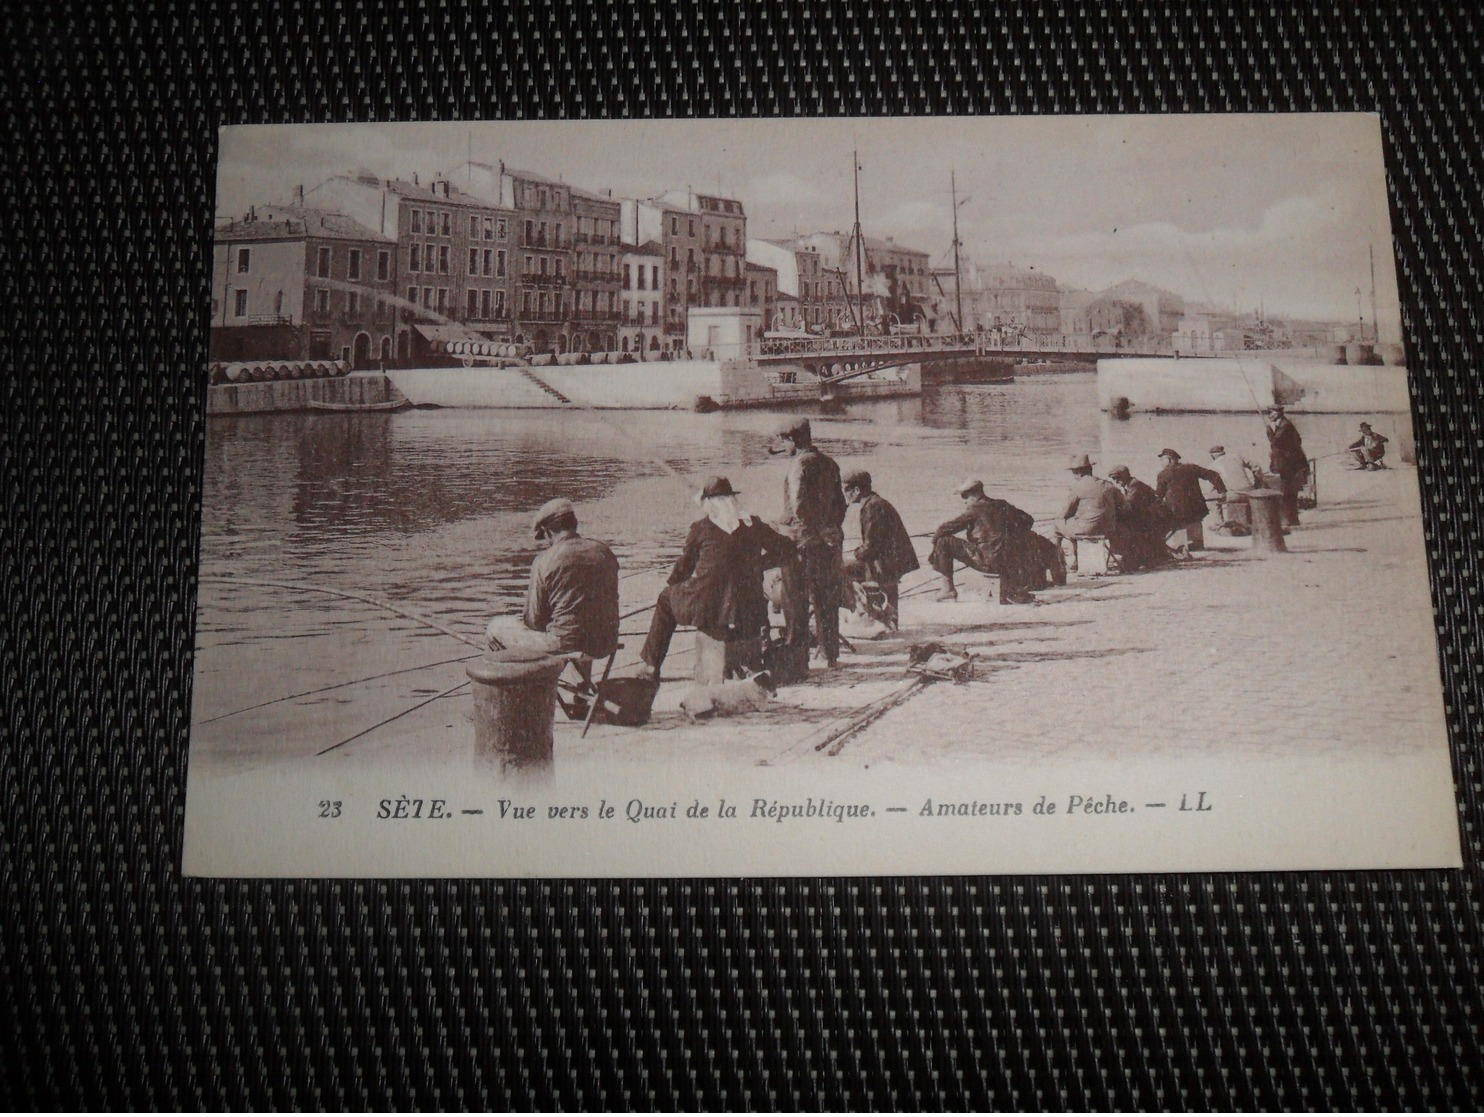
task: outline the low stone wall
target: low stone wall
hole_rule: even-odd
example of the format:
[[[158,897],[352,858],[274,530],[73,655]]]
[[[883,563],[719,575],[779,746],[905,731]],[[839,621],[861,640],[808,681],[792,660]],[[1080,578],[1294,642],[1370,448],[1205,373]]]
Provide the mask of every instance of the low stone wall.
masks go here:
[[[361,405],[387,402],[400,396],[385,375],[379,373],[354,373],[346,377],[215,385],[208,389],[207,416],[302,411],[311,410],[310,401]]]

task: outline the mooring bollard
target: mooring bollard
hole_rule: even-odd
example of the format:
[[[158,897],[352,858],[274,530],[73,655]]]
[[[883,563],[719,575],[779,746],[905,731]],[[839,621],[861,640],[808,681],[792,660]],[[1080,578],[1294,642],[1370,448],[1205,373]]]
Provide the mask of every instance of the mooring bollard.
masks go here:
[[[558,680],[565,663],[538,650],[516,648],[490,652],[466,669],[473,684],[476,764],[505,776],[541,776],[551,773],[553,762],[553,730]]]
[[[1267,489],[1253,489],[1245,493],[1250,511],[1252,547],[1253,551],[1286,552],[1281,523],[1281,503],[1284,495],[1278,491]]]

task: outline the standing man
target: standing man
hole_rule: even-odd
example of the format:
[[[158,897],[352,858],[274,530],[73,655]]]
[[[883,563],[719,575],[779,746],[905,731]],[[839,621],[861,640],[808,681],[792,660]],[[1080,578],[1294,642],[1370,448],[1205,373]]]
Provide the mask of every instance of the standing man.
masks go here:
[[[855,550],[853,559],[844,566],[847,588],[853,598],[864,607],[865,594],[856,592],[855,584],[867,581],[876,582],[885,597],[885,616],[881,619],[894,631],[898,626],[898,583],[904,575],[919,568],[920,564],[909,534],[895,507],[873,490],[871,474],[858,468],[846,474],[843,482],[844,494],[848,503],[860,505],[860,521],[861,545]]]
[[[784,513],[778,527],[796,543],[802,563],[784,566],[784,593],[786,598],[800,604],[806,599],[814,611],[820,649],[829,668],[839,665],[839,618],[843,549],[843,523],[847,507],[837,463],[813,446],[811,426],[807,417],[785,422],[778,435],[789,443],[792,460],[785,482]],[[789,633],[789,643],[795,646],[808,642],[808,611],[798,607],[796,626]]]
[[[1073,571],[1077,569],[1076,539],[1091,537],[1105,537],[1116,555],[1122,549],[1119,537],[1119,493],[1115,486],[1108,481],[1093,476],[1090,458],[1086,453],[1073,456],[1068,466],[1074,479],[1064,511],[1053,527],[1055,540],[1068,556],[1067,568]],[[1070,549],[1063,545],[1071,540]]]
[[[578,653],[595,660],[612,654],[618,643],[619,623],[618,560],[604,543],[581,537],[573,504],[565,498],[556,498],[541,506],[533,522],[534,539],[540,552],[532,565],[523,616],[498,615],[489,622],[485,634],[492,650],[513,647],[530,647],[553,654]]]
[[[1227,490],[1225,481],[1219,473],[1192,463],[1183,463],[1179,454],[1172,449],[1164,448],[1158,456],[1167,461],[1156,480],[1156,495],[1164,505],[1172,525],[1171,532],[1184,529],[1188,551],[1204,549],[1203,521],[1209,511],[1200,483],[1203,480],[1211,484],[1219,495],[1224,496]]]
[[[982,481],[970,479],[960,483],[957,491],[964,501],[964,512],[940,525],[934,533],[930,564],[943,578],[942,588],[934,600],[950,601],[958,598],[953,579],[953,563],[957,561],[982,572],[999,575],[999,604],[1028,604],[1034,601],[1025,578],[1029,540],[1034,521],[1031,515],[1005,501],[986,497]],[[957,538],[960,531],[967,537]]]
[[[1298,495],[1308,479],[1308,460],[1298,431],[1287,418],[1283,407],[1275,405],[1268,409],[1265,424],[1270,447],[1270,470],[1281,478],[1282,506],[1282,523],[1285,528],[1299,525]]]
[[[696,497],[706,515],[692,524],[682,552],[669,575],[667,587],[660,592],[641,656],[643,662],[636,673],[639,677],[657,679],[677,625],[687,624],[719,641],[754,638],[768,626],[768,605],[762,585],[765,568],[794,565],[794,551],[791,541],[739,506],[736,493],[726,477],[711,477]]]

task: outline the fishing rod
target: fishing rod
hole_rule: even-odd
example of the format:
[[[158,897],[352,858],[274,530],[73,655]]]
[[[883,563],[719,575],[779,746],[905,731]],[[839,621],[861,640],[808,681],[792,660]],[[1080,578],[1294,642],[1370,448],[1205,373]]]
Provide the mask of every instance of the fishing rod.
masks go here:
[[[343,688],[446,665],[465,662],[480,657],[476,654],[468,655],[400,669],[268,700],[220,714],[196,723],[198,725],[204,725],[276,704],[316,695]]]
[[[316,753],[315,756],[322,756],[364,736],[431,703],[450,696],[470,684],[467,679],[444,691],[426,699],[347,738]]]

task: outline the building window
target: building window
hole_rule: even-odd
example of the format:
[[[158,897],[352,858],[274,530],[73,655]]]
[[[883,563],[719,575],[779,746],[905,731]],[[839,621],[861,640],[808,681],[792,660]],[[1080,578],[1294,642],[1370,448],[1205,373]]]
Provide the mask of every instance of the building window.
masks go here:
[[[679,236],[679,226],[677,217],[672,216],[671,223],[671,236]]]
[[[237,254],[237,273],[248,273],[250,269],[250,249],[246,248],[239,248]]]
[[[626,263],[623,267],[623,285],[625,289],[633,289],[634,285],[632,281],[632,266]],[[641,270],[639,286],[642,288],[642,268]]]
[[[390,265],[390,253],[385,250],[379,250],[377,264],[377,279],[380,281],[387,281],[390,277],[389,273]]]
[[[476,275],[479,273],[479,250],[471,247],[468,251],[468,275]]]
[[[534,270],[533,257],[530,253],[524,256],[524,264],[523,275],[528,275],[533,274]]]
[[[563,276],[564,272],[564,261],[560,256],[554,259],[554,271],[556,276],[559,277]]]
[[[539,225],[539,231],[538,240],[541,245],[545,246],[547,239],[547,222],[542,221]]]
[[[410,232],[415,233],[422,233],[421,211],[413,208],[410,212]]]
[[[441,214],[441,220],[440,227],[442,236],[448,237],[452,235],[451,226],[451,214],[444,210]]]
[[[438,270],[439,274],[450,274],[450,250],[448,245],[440,245],[438,251]]]
[[[637,321],[642,324],[646,314],[646,301],[640,300],[637,304]]]
[[[494,224],[493,219],[487,217],[483,219],[483,239],[487,241],[494,239]]]
[[[533,220],[527,220],[525,223],[525,243],[529,244],[533,244],[535,240],[535,235],[534,231],[535,227]]]
[[[661,289],[659,270],[658,265],[651,265],[651,288],[657,291]]]
[[[491,317],[491,293],[489,289],[483,289],[480,293],[481,317],[487,319]]]
[[[417,272],[421,271],[420,260],[421,262],[421,245],[414,243],[409,246],[409,251],[408,270],[411,272]]]
[[[471,319],[477,317],[478,301],[478,292],[472,288],[467,289],[467,310],[466,317]]]
[[[448,288],[437,288],[437,295],[436,312],[441,315],[446,315],[448,311]]]
[[[416,307],[418,300],[418,287],[414,285],[407,288],[407,301],[412,307]]]
[[[562,223],[555,224],[555,236],[554,247],[562,247],[564,228]]]
[[[331,269],[331,251],[329,247],[320,247],[318,250],[317,271],[317,275],[322,278],[329,278]]]
[[[539,274],[543,276],[548,275],[548,265],[549,261],[547,257],[543,256],[538,261]]]
[[[358,292],[348,292],[346,307],[348,315],[354,316],[358,314],[360,303],[360,297]]]
[[[361,249],[349,249],[348,256],[347,278],[350,280],[359,280],[361,268]]]
[[[489,277],[493,275],[493,250],[489,249],[483,249],[483,264],[482,273],[485,277]]]
[[[505,313],[505,300],[506,292],[502,289],[498,289],[494,292],[495,306],[495,312],[498,317],[504,317]]]
[[[478,216],[471,214],[469,218],[469,239],[478,239],[479,235],[479,230],[480,224]]]
[[[432,309],[433,305],[433,288],[429,287],[422,288],[423,298],[423,305],[425,309]]]
[[[234,291],[234,315],[237,317],[246,317],[248,313],[248,289],[238,289]]]
[[[692,218],[688,220],[688,235],[693,239],[696,235],[696,221]]]
[[[329,291],[325,289],[319,289],[315,291],[315,308],[317,313],[322,315],[329,313]]]
[[[506,274],[506,254],[504,250],[498,250],[496,258],[496,277],[504,277]]]
[[[538,310],[539,314],[544,317],[547,313],[549,305],[548,293],[544,291],[539,293]]]
[[[497,224],[497,235],[499,239],[506,239],[508,236],[508,223],[506,219],[498,219]]]

